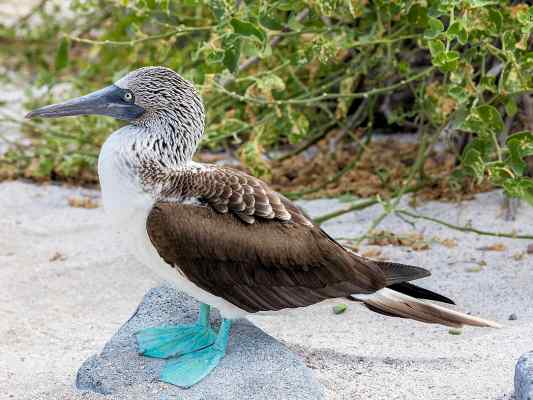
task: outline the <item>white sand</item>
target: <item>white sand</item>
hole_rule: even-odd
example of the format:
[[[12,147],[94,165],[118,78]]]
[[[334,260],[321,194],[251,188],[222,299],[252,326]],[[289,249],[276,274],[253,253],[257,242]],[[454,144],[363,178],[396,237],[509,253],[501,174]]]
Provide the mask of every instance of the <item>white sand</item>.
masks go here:
[[[525,250],[529,241],[484,237],[456,232],[430,223],[417,223],[417,230],[424,232],[425,237],[456,238],[460,245],[451,249],[434,243],[428,251],[414,252],[402,247],[381,247],[383,254],[392,259],[429,267],[434,275],[421,281],[426,287],[438,290],[454,298],[462,309],[503,322],[506,326],[500,330],[467,328],[461,336],[449,335],[447,328],[380,316],[354,304],[343,315],[333,315],[330,304],[321,304],[274,317],[253,317],[254,322],[304,357],[332,399],[510,399],[514,365],[520,354],[533,349],[533,266],[532,257],[517,261],[511,255]],[[23,399],[92,398],[97,396],[76,394],[72,387],[77,369],[86,358],[97,351],[132,313],[146,291],[157,284],[159,280],[127,254],[109,228],[101,208],[91,209],[72,208],[66,203],[69,196],[81,192],[95,196],[99,193],[81,189],[10,182],[0,184],[0,294],[0,399]],[[476,227],[501,231],[530,230],[533,209],[523,206],[516,222],[506,222],[499,215],[499,193],[480,194],[478,200],[460,205],[436,203],[425,204],[418,211],[457,223],[471,221]],[[380,212],[379,206],[326,223],[325,229],[334,236],[352,236],[362,233],[370,220]],[[332,199],[303,203],[312,214],[329,211],[341,205]],[[398,233],[411,231],[413,227],[392,216],[382,226]],[[482,252],[477,247],[502,242],[508,249],[502,252]],[[488,264],[479,272],[466,272],[482,260]],[[65,256],[65,260],[49,261],[56,251]],[[517,313],[517,321],[506,321],[511,313]]]

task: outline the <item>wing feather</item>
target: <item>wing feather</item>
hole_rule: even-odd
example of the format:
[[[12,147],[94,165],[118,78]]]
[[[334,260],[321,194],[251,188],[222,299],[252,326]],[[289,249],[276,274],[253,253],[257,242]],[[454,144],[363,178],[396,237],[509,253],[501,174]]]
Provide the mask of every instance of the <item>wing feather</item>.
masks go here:
[[[284,221],[293,221],[297,223],[312,226],[311,221],[296,207],[287,207],[288,200],[268,187],[264,182],[241,171],[225,167],[208,166],[198,170],[186,172],[187,176],[175,179],[173,184],[161,193],[163,198],[195,198],[208,204],[220,213],[234,213],[243,223],[252,224],[256,222],[256,217]]]
[[[150,239],[162,258],[172,266],[178,267],[185,276],[199,287],[226,300],[247,311],[252,312],[306,306],[330,298],[373,293],[389,284],[410,280],[428,274],[423,269],[397,264],[376,262],[362,257],[344,248],[312,222],[304,212],[282,195],[272,190],[263,181],[229,167],[205,166],[185,171],[171,177],[161,194],[163,200],[155,204],[147,219],[147,229]],[[187,204],[179,199],[196,199],[205,206]]]
[[[201,288],[226,300],[247,311],[253,312],[305,306],[330,298],[347,296],[351,294],[372,293],[385,286],[385,276],[377,264],[371,261],[363,262],[334,242],[316,226],[261,219],[252,224],[243,223],[239,218],[244,217],[229,212],[221,213],[210,207],[202,207],[171,202],[157,202],[148,216],[147,228],[150,239],[160,255],[169,265],[178,266],[188,279]]]

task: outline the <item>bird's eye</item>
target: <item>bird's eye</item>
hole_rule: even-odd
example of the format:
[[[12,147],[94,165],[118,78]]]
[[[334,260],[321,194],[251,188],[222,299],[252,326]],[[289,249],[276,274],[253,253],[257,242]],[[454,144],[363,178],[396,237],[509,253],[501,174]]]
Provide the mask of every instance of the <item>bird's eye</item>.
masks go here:
[[[128,102],[131,102],[133,99],[133,94],[130,92],[126,92],[123,96],[124,100]]]

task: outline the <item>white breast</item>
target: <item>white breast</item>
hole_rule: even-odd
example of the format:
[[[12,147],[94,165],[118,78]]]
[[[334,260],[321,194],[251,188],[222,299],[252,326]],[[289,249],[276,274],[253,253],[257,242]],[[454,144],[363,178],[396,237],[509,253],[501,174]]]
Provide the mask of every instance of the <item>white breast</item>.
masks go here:
[[[138,179],[127,169],[126,158],[130,156],[129,152],[133,142],[139,134],[134,126],[127,126],[112,134],[103,145],[99,158],[98,169],[105,212],[120,235],[123,241],[136,258],[142,263],[149,267],[161,277],[200,301],[217,307],[225,318],[239,318],[245,316],[246,312],[223,299],[208,293],[191,282],[177,269],[170,266],[160,257],[148,236],[146,229],[146,223],[147,217],[154,203],[154,197],[142,189]]]

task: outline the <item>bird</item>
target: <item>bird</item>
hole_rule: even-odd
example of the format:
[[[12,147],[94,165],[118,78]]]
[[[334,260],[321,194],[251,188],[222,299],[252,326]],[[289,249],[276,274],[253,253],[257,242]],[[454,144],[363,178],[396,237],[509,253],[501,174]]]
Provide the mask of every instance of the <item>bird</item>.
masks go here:
[[[125,125],[107,138],[99,153],[98,169],[103,205],[107,216],[135,257],[181,290],[200,302],[198,321],[192,324],[150,327],[135,333],[139,353],[144,356],[167,359],[158,379],[186,389],[203,380],[218,364],[225,355],[233,320],[252,314],[275,314],[287,309],[309,306],[329,299],[348,298],[380,314],[455,327],[466,325],[482,327],[500,327],[496,322],[463,313],[433,302],[455,304],[449,298],[410,282],[428,276],[431,272],[420,267],[366,258],[343,246],[324,231],[301,209],[262,180],[236,169],[192,161],[204,133],[206,114],[202,100],[194,85],[173,70],[162,66],[150,66],[134,70],[109,86],[84,96],[39,108],[28,113],[26,118],[50,118],[83,115],[102,115],[125,121]],[[217,308],[222,316],[218,331],[211,324],[209,318],[211,307]]]

